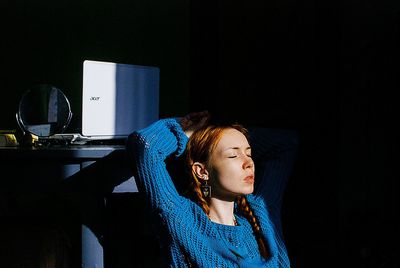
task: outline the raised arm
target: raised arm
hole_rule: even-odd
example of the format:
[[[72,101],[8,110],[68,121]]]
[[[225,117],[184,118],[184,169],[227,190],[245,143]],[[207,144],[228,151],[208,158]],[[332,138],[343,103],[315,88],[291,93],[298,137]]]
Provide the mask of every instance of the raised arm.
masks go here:
[[[143,192],[152,209],[159,208],[168,208],[164,206],[176,205],[179,201],[180,197],[167,170],[165,160],[169,157],[174,155],[179,156],[184,150],[188,139],[182,129],[178,119],[170,118],[172,119],[162,119],[141,130],[133,132],[127,139],[127,151],[131,159],[135,178],[139,192]]]
[[[185,149],[188,139],[194,131],[208,123],[210,116],[207,111],[189,113],[185,117],[177,118],[162,119],[152,124],[146,128],[132,133],[128,138],[127,143],[127,150],[132,162],[132,167],[138,190],[144,194],[152,209],[170,206],[166,209],[173,209],[171,206],[175,205],[182,200],[172,178],[168,171],[166,162],[167,158],[181,156]]]
[[[279,220],[283,194],[294,163],[298,141],[298,134],[296,130],[284,129],[262,128],[254,128],[250,130],[250,142],[252,149],[253,158],[255,162],[256,180],[256,184],[254,194],[256,198],[264,198],[268,208],[275,220]]]

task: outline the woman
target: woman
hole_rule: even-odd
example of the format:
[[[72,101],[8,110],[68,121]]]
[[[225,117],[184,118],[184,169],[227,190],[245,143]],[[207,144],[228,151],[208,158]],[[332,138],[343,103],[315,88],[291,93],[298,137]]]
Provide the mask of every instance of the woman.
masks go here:
[[[191,113],[183,118],[162,119],[139,131],[132,133],[128,139],[127,148],[134,161],[135,176],[138,188],[145,196],[156,224],[166,263],[170,267],[291,267],[280,229],[280,206],[283,189],[293,162],[293,155],[296,139],[290,135],[281,135],[277,132],[265,130],[254,132],[255,142],[260,150],[253,155],[257,159],[268,159],[261,162],[261,178],[255,177],[255,166],[247,130],[239,125],[220,126],[208,125],[209,117],[207,112]],[[177,189],[167,168],[166,161],[171,157],[178,157],[184,154],[191,182],[185,194],[181,194]],[[275,139],[269,139],[268,135]]]

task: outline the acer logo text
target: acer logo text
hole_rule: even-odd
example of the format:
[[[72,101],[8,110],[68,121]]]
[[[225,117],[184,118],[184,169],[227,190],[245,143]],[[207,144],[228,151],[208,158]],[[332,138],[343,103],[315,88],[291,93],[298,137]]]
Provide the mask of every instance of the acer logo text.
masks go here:
[[[90,97],[90,100],[93,101],[97,101],[101,98],[97,96],[98,97],[95,96]]]

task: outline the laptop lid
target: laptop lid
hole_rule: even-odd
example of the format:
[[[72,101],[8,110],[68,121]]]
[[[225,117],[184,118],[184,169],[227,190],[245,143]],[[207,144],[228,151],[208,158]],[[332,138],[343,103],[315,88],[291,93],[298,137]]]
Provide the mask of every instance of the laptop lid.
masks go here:
[[[82,113],[82,135],[94,139],[108,139],[125,138],[133,131],[145,127],[159,118],[159,67],[126,64],[100,61],[86,60],[83,63]]]

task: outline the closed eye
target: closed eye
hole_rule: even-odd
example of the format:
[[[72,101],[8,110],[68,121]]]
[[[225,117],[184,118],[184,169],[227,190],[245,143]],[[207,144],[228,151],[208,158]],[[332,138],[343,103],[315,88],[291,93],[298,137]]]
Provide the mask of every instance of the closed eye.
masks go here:
[[[235,158],[239,156],[236,155],[231,155],[233,156],[228,156],[228,158]],[[250,154],[245,155],[250,158],[252,158],[252,155]]]

